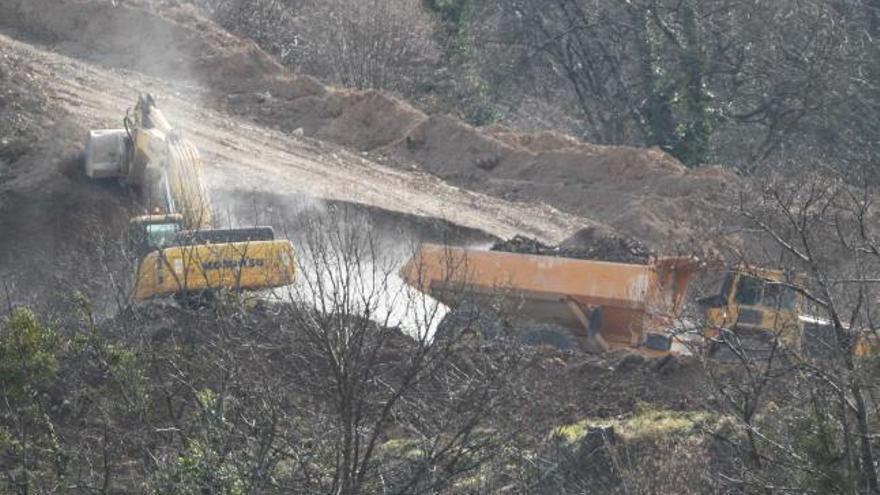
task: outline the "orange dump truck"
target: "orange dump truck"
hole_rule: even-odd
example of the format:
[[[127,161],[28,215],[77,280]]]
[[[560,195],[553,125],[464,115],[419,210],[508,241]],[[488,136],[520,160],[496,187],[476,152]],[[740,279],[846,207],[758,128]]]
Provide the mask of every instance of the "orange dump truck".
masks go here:
[[[584,350],[598,352],[619,348],[637,349],[647,354],[662,354],[670,352],[672,341],[668,331],[682,310],[689,281],[698,268],[697,260],[687,257],[656,258],[647,265],[628,264],[480,250],[425,244],[403,269],[402,274],[407,283],[451,307],[466,302],[484,304],[496,301],[508,303],[516,319],[558,325],[570,330]]]

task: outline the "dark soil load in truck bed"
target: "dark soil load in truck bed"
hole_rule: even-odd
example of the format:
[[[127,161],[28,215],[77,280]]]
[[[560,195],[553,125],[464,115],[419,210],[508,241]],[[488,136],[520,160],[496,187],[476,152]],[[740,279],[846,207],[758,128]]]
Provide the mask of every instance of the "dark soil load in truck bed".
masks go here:
[[[524,254],[532,254],[580,259],[636,264],[647,264],[653,253],[643,244],[633,239],[613,233],[603,232],[593,227],[581,230],[573,235],[558,246],[551,246],[534,239],[518,235],[506,241],[499,241],[492,246],[491,250],[496,251]]]

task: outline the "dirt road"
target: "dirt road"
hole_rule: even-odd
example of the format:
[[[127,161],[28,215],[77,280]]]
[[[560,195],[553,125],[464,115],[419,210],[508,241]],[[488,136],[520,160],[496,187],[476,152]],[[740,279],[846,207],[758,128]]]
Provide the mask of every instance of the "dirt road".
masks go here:
[[[162,81],[133,72],[93,65],[0,35],[0,56],[15,55],[27,61],[29,74],[44,88],[50,100],[66,109],[86,128],[119,127],[126,109],[132,106],[140,92],[153,93],[173,124],[179,126],[204,154],[211,188],[216,191],[244,191],[352,202],[402,213],[441,219],[501,237],[525,234],[550,242],[559,242],[580,227],[591,224],[589,220],[563,213],[546,205],[514,203],[452,186],[429,174],[384,166],[335,146],[269,129],[222,114],[203,105],[205,92],[201,88],[181,83]]]

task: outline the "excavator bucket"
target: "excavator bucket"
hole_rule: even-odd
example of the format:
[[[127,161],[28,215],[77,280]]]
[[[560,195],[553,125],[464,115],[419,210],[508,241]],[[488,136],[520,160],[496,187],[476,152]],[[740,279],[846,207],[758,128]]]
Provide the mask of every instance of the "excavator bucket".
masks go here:
[[[124,172],[127,132],[123,129],[103,129],[90,131],[86,148],[85,165],[85,172],[88,177],[94,179],[120,178]]]
[[[517,319],[558,325],[569,329],[577,338],[585,350],[595,352],[618,348],[639,348],[650,354],[668,352],[671,341],[665,334],[681,311],[689,280],[699,266],[694,258],[660,258],[647,265],[641,265],[489,251],[424,244],[403,269],[402,274],[407,283],[451,307],[466,303],[483,304],[494,298],[513,302]]]

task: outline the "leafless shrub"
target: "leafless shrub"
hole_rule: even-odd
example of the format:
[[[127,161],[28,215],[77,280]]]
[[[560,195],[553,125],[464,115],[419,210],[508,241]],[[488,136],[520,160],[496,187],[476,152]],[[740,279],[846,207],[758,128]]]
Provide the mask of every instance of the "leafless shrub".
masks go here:
[[[875,434],[876,392],[871,375],[876,371],[875,303],[878,297],[876,280],[880,271],[876,239],[877,217],[873,204],[877,189],[864,174],[843,175],[830,168],[787,165],[780,169],[765,172],[765,182],[742,192],[738,209],[752,229],[754,247],[747,260],[754,264],[784,268],[791,275],[780,283],[799,294],[806,303],[798,311],[809,319],[800,321],[803,343],[795,346],[776,341],[770,353],[759,357],[748,355],[735,337],[725,342],[734,356],[732,364],[707,366],[723,402],[723,410],[738,419],[742,468],[736,473],[722,473],[729,485],[746,489],[787,489],[821,493],[876,493],[877,487]],[[821,339],[823,352],[816,354],[811,351],[810,339]]]
[[[400,259],[363,227],[357,216],[309,216],[301,227],[300,251],[301,281],[292,299],[305,307],[295,312],[290,337],[298,342],[300,367],[293,381],[306,387],[310,396],[323,398],[329,409],[323,411],[325,448],[333,457],[325,460],[333,467],[330,478],[316,481],[321,491],[345,493],[373,492],[383,486],[393,491],[413,492],[434,491],[450,486],[455,480],[480,468],[485,458],[495,455],[503,436],[487,422],[503,397],[498,394],[518,362],[498,355],[487,359],[464,359],[458,352],[459,339],[454,334],[435,340],[433,333],[442,313],[438,304],[426,295],[403,284],[397,274]]]

